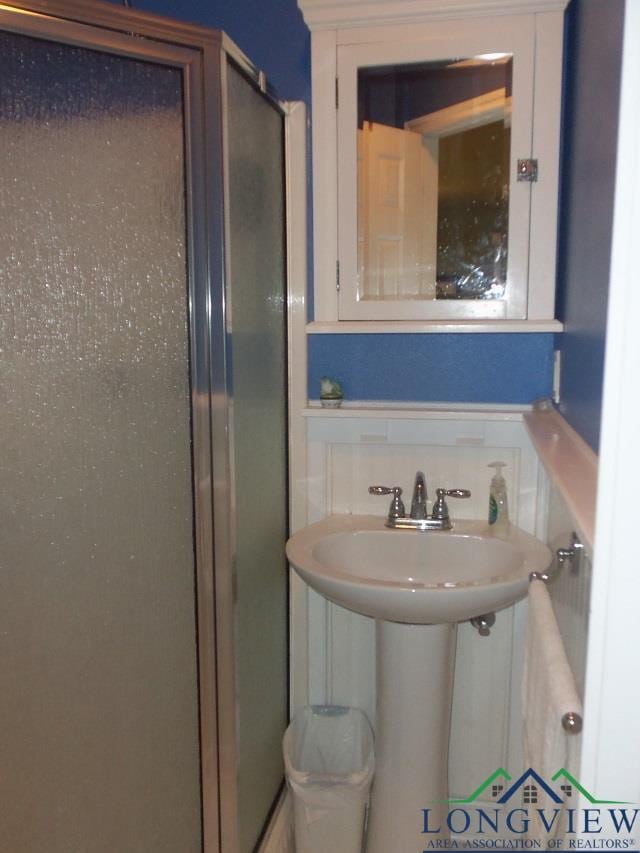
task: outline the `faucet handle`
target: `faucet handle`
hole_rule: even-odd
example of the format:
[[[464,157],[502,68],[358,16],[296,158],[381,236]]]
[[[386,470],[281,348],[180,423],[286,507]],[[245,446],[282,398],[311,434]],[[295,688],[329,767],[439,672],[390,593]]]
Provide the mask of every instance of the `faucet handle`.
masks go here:
[[[368,492],[373,495],[384,495],[393,494],[393,498],[389,510],[389,518],[401,518],[405,516],[405,509],[403,501],[401,500],[402,488],[398,486],[389,487],[385,486],[376,485],[369,487]]]
[[[438,488],[436,491],[436,500],[433,506],[432,519],[446,521],[449,517],[449,511],[445,500],[445,496],[459,498],[469,498],[471,494],[470,490],[464,489],[450,489]]]
[[[445,496],[449,497],[462,498],[467,498],[471,497],[471,492],[467,489],[446,489],[440,488],[436,490],[436,492],[438,497]]]

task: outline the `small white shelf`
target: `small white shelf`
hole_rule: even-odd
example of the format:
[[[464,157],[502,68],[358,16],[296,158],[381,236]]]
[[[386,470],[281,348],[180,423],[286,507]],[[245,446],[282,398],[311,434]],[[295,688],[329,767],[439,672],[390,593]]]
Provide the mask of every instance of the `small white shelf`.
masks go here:
[[[409,334],[423,333],[428,334],[491,333],[555,333],[563,331],[563,324],[557,320],[460,320],[456,321],[316,321],[306,324],[306,334],[378,334],[382,333]]]
[[[340,408],[323,408],[319,400],[309,400],[308,405],[301,413],[304,418],[347,418],[431,420],[461,420],[522,421],[525,414],[532,411],[531,405],[453,403],[429,403],[390,401],[344,401]]]

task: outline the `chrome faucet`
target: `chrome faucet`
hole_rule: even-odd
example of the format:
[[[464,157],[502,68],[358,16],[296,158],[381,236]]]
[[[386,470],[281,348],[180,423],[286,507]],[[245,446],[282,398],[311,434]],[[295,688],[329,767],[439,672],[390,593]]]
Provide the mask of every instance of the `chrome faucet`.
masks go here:
[[[414,488],[410,511],[410,519],[427,519],[427,491],[425,479],[423,472],[417,471],[415,477]]]
[[[449,530],[452,526],[445,497],[467,498],[471,496],[470,491],[465,489],[447,489],[439,488],[435,491],[437,496],[431,517],[427,513],[427,490],[424,474],[418,470],[415,477],[414,488],[409,518],[405,514],[405,508],[401,498],[402,488],[398,486],[370,486],[368,490],[370,494],[381,495],[393,495],[386,522],[387,527],[398,529],[429,530]]]

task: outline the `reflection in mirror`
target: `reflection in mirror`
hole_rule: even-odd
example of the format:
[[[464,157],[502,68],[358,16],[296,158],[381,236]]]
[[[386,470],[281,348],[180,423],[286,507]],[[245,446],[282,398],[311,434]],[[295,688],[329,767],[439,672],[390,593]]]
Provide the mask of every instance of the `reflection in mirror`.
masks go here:
[[[360,68],[358,74],[358,299],[379,300],[418,299],[498,299],[504,297],[507,277],[512,57],[504,53],[426,63]]]

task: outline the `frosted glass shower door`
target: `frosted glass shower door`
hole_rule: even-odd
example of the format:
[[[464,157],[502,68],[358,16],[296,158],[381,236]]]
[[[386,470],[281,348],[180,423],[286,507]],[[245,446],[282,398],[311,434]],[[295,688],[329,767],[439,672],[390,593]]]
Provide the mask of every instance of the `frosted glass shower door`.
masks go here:
[[[14,853],[194,853],[201,850],[201,820],[190,403],[187,229],[185,210],[185,127],[182,71],[176,67],[8,32],[0,32],[0,142],[0,288],[2,486],[0,492],[0,849]]]
[[[239,829],[239,853],[252,852],[283,781],[282,738],[288,719],[287,687],[288,671],[288,571],[284,550],[287,534],[287,448],[286,277],[285,273],[283,116],[278,109],[229,63],[227,70],[226,113],[227,117],[228,231],[227,303],[230,358],[232,480],[235,497],[235,609],[234,613],[237,755],[237,817]]]

